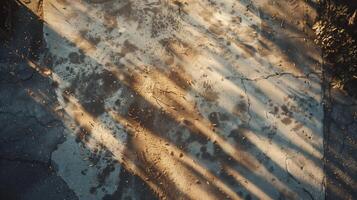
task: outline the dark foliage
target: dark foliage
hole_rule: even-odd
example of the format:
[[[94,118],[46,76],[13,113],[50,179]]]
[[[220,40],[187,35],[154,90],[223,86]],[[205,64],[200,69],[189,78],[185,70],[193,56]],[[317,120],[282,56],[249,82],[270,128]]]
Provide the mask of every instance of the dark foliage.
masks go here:
[[[356,39],[357,31],[357,1],[345,0],[327,0],[319,2],[319,17],[313,28],[314,28],[316,35],[316,43],[321,46],[325,59],[332,64],[332,68],[327,69],[332,73],[333,81],[334,86],[343,88],[353,96],[356,96],[357,82],[357,43]]]

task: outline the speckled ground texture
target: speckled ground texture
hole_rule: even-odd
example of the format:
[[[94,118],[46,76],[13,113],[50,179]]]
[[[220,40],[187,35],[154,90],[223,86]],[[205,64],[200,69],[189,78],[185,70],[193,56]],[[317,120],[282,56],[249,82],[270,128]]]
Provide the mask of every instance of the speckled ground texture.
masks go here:
[[[12,40],[0,48],[0,199],[77,199],[81,200],[144,199],[353,199],[356,189],[356,102],[339,91],[328,86],[328,76],[324,76],[321,52],[314,44],[311,26],[316,15],[313,2],[293,0],[285,1],[259,0],[185,0],[77,0],[31,0],[22,2],[16,12],[15,33]]]

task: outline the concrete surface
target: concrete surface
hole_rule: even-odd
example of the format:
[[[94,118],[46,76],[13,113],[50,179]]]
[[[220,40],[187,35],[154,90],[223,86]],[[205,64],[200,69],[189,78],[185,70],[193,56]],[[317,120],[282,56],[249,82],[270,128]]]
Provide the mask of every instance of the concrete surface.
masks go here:
[[[26,179],[34,185],[19,197],[13,194],[21,185],[0,187],[2,193],[13,199],[235,199],[325,199],[323,160],[324,153],[321,54],[312,42],[310,28],[315,14],[309,1],[275,1],[265,0],[239,1],[221,0],[199,1],[184,1],[132,0],[128,1],[100,0],[71,1],[67,0],[45,0],[22,5],[32,11],[36,8],[41,15],[32,17],[39,21],[43,20],[43,49],[37,54],[40,58],[25,59],[14,67],[9,65],[15,61],[3,61],[1,93],[7,97],[1,99],[1,139],[0,151],[2,180],[8,179],[4,171],[22,171],[25,177],[31,177],[32,173],[39,176]]]
[[[309,8],[301,3],[270,4],[263,1],[199,1],[83,1],[79,2],[59,1],[45,1],[43,6],[45,22],[44,33],[48,51],[43,60],[51,59],[52,77],[58,84],[56,91],[60,105],[57,109],[63,109],[68,118],[67,125],[73,129],[66,132],[67,140],[52,154],[52,159],[58,166],[58,173],[74,191],[80,199],[96,199],[115,192],[115,183],[120,181],[119,173],[123,166],[129,171],[140,176],[160,197],[175,198],[200,198],[207,199],[235,198],[292,199],[323,199],[323,182],[322,159],[323,153],[321,92],[319,54],[308,41],[296,39],[284,40],[288,37],[306,37],[298,30],[282,29],[289,26],[289,20],[275,24],[271,16],[281,5],[290,8],[296,6],[303,10]],[[154,170],[146,171],[148,166],[153,165]]]

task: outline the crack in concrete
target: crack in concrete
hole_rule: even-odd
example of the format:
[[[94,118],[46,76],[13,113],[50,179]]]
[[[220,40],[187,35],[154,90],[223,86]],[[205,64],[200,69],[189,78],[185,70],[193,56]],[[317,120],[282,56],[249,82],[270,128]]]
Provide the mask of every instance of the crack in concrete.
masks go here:
[[[255,81],[266,80],[272,78],[276,78],[274,77],[280,78],[280,77],[289,75],[297,79],[309,79],[309,76],[313,75],[320,76],[323,74],[315,72],[310,72],[305,75],[296,75],[292,73],[288,72],[279,73],[277,72],[278,73],[267,75],[268,76],[263,76],[252,79],[252,78],[243,77],[233,76],[229,76],[226,78],[233,79],[238,79],[248,81]]]
[[[0,114],[11,115],[15,117],[19,117],[30,118],[34,119],[38,124],[45,128],[53,128],[48,126],[51,124],[53,124],[60,123],[57,126],[64,126],[59,122],[61,122],[60,120],[56,119],[54,119],[50,121],[45,123],[43,122],[34,115],[24,115],[20,114],[24,112],[21,111],[13,113],[12,112],[0,111]]]
[[[287,160],[292,158],[290,157],[286,157],[285,160],[285,169],[287,173],[288,176],[292,179],[299,185],[301,185],[300,181],[295,178],[289,171],[288,169],[288,165]],[[301,187],[301,188],[304,192],[308,194],[309,197],[313,200],[314,200],[313,196],[310,191],[305,188],[306,187]]]

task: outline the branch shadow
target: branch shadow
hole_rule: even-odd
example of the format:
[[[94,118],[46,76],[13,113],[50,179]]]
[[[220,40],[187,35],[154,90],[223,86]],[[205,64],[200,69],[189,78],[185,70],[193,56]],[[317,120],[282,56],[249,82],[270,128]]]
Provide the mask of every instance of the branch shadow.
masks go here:
[[[283,164],[270,158],[262,147],[251,141],[252,136],[275,142],[278,147],[301,153],[318,166],[320,159],[286,137],[283,130],[272,129],[272,136],[267,135],[263,129],[265,124],[269,124],[260,114],[248,107],[232,111],[216,102],[215,91],[208,89],[209,93],[204,93],[190,81],[195,81],[193,76],[182,69],[183,65],[187,64],[187,54],[177,51],[176,46],[186,46],[194,52],[190,44],[179,37],[161,40],[162,49],[167,50],[166,57],[152,57],[156,65],[148,68],[138,65],[145,62],[146,56],[139,63],[137,58],[131,57],[134,53],[145,54],[138,44],[134,44],[127,40],[122,47],[101,40],[106,34],[121,35],[120,26],[115,20],[116,15],[124,15],[130,21],[132,16],[139,18],[130,6],[124,5],[116,12],[113,8],[113,16],[106,16],[104,22],[92,15],[92,10],[76,10],[77,14],[89,18],[88,24],[104,23],[96,38],[90,32],[82,31],[82,39],[77,41],[69,39],[49,26],[45,27],[45,34],[59,46],[59,50],[47,49],[42,62],[22,53],[18,53],[32,64],[37,72],[52,80],[59,103],[63,108],[63,121],[70,119],[75,122],[77,127],[72,136],[81,146],[96,154],[93,142],[106,152],[111,152],[111,160],[116,160],[115,165],[121,165],[123,174],[114,195],[105,195],[106,199],[122,197],[125,190],[136,185],[148,185],[137,187],[145,192],[140,198],[154,198],[147,188],[151,188],[160,198],[177,199],[191,199],[194,193],[209,196],[214,199],[259,198],[264,195],[268,198],[290,198],[307,197],[296,190],[307,186],[309,195],[319,193],[319,188],[314,188],[314,184],[295,179]],[[254,97],[259,104],[269,104],[270,95],[260,89],[258,84],[230,65],[228,71],[237,76],[239,81],[234,81],[234,77],[226,78],[241,91],[249,92],[244,100],[249,105]],[[260,44],[269,51],[273,42],[280,51],[293,48],[295,43],[287,41],[277,42],[262,32]],[[297,63],[297,69],[305,75],[316,70],[303,66],[301,58],[311,59],[311,63],[317,61],[310,57],[296,53],[286,55],[288,62]],[[188,92],[212,105],[220,114],[207,113],[201,110],[204,106],[193,104],[185,99]],[[287,117],[294,118],[297,124],[303,124],[314,133],[319,131],[314,126],[298,116],[294,116],[280,106],[282,121]],[[161,159],[177,164],[179,169],[195,178],[179,177],[174,173],[164,174],[165,170],[173,172]],[[237,42],[236,44],[248,57],[261,53],[248,44]],[[230,48],[227,40],[219,39],[214,33],[209,35],[209,41],[221,45],[226,51]],[[92,52],[99,49],[106,49],[113,53],[113,58],[108,59]],[[227,71],[222,69],[228,65],[218,58],[216,62],[222,66],[221,71],[215,69],[211,72],[224,77]],[[134,174],[136,184],[125,187],[122,181],[130,174]],[[307,95],[292,87],[288,91],[303,99]],[[198,31],[206,34],[206,27],[196,22],[192,27]],[[299,135],[297,136],[319,151],[322,148]],[[119,150],[110,143],[114,139],[125,146]],[[178,63],[175,70],[167,69],[172,63],[167,57],[173,57],[174,63]],[[293,32],[297,32],[294,26],[285,22],[285,27]],[[177,12],[175,6],[163,4],[172,12]],[[308,99],[312,106],[319,105],[318,100]],[[243,174],[244,180],[238,180],[234,173]],[[231,121],[231,125],[227,126],[230,130],[220,126]],[[274,90],[285,90],[276,83]],[[98,188],[93,190],[92,195],[97,195],[97,189],[101,187],[99,180]],[[69,46],[62,55],[61,46]],[[180,181],[188,183],[190,179],[190,184],[183,187]],[[273,13],[264,13],[263,17],[269,17]],[[186,188],[198,188],[198,193]],[[318,138],[321,134],[317,133],[311,138]],[[72,6],[68,2],[62,6]],[[224,119],[224,114],[228,115],[228,120]],[[95,4],[89,8],[97,9]],[[263,64],[259,59],[254,61]],[[311,93],[319,93],[318,89]],[[46,73],[51,70],[51,76]],[[160,155],[155,157],[150,154]]]

